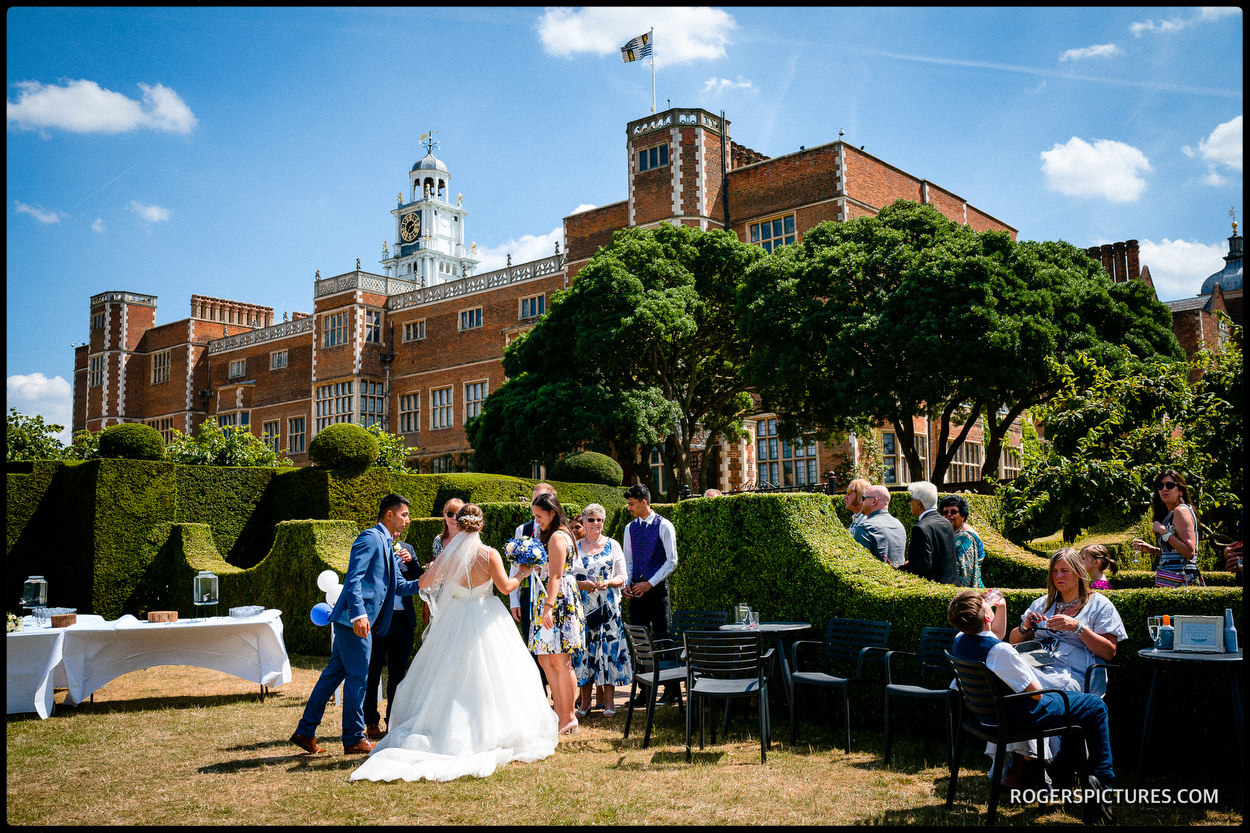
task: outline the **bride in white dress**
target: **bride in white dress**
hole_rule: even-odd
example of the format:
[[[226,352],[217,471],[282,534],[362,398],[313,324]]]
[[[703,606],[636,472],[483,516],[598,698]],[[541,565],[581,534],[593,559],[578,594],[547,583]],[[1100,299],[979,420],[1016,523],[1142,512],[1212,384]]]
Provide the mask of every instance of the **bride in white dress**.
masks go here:
[[[458,533],[421,578],[422,595],[430,606],[430,621],[412,666],[396,691],[387,735],[376,744],[368,759],[352,773],[351,780],[450,780],[468,775],[484,778],[509,761],[535,762],[552,754],[557,743],[557,719],[545,696],[537,667],[505,606],[491,593],[492,585],[506,595],[520,580],[508,577],[498,552],[481,544],[482,512],[478,506],[468,503],[457,514]],[[521,568],[520,579],[530,570]]]

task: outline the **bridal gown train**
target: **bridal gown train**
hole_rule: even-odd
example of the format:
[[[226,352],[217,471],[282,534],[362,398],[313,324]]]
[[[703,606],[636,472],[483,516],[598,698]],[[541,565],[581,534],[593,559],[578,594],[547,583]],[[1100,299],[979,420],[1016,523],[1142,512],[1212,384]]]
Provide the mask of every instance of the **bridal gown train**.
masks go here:
[[[455,587],[450,599],[437,614],[409,670],[396,691],[388,733],[350,778],[380,781],[415,780],[449,781],[466,775],[484,777],[510,761],[534,762],[552,754],[557,744],[557,719],[546,698],[537,667],[505,606],[492,593],[490,580],[475,588]]]

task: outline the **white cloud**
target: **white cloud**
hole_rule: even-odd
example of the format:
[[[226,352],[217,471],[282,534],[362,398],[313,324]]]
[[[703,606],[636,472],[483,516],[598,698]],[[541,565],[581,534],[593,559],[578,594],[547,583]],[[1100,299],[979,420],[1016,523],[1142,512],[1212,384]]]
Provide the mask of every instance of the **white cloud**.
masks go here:
[[[1207,245],[1197,242],[1164,238],[1159,244],[1146,239],[1139,242],[1139,263],[1148,267],[1160,300],[1173,300],[1196,296],[1204,279],[1223,267],[1223,257],[1227,254],[1228,246],[1226,242]]]
[[[483,273],[504,268],[510,253],[512,265],[519,265],[526,262],[550,257],[555,254],[555,245],[558,241],[564,251],[563,230],[562,225],[543,235],[524,235],[517,239],[511,239],[496,247],[478,249],[475,256],[481,261],[477,267],[477,273]]]
[[[91,225],[92,230],[98,233],[104,233],[106,229],[102,218],[97,218]]]
[[[38,372],[26,375],[15,374],[7,377],[6,398],[9,406],[28,416],[40,415],[46,423],[62,425],[64,430],[56,436],[65,446],[71,443],[72,405],[72,386],[60,376],[49,378]]]
[[[59,223],[61,219],[61,215],[54,211],[46,209],[41,206],[34,206],[22,203],[16,200],[14,202],[14,209],[15,213],[26,213],[32,216],[39,222],[44,224]]]
[[[592,7],[575,10],[568,8],[548,8],[536,25],[543,48],[550,54],[567,57],[581,52],[619,56],[619,49],[631,39],[654,28],[656,32],[654,43],[654,57],[657,66],[723,58],[730,35],[737,25],[733,16],[722,10],[707,8],[648,7],[640,8],[607,8]]]
[[[1237,172],[1243,172],[1243,117],[1239,115],[1231,120],[1217,126],[1210,135],[1199,142],[1198,149],[1202,157],[1210,162],[1228,167]]]
[[[1185,29],[1197,23],[1217,21],[1229,16],[1241,14],[1241,9],[1234,7],[1201,7],[1193,16],[1186,18],[1179,17],[1162,20],[1156,23],[1153,19],[1135,22],[1130,27],[1130,32],[1139,38],[1144,32],[1154,32],[1162,34],[1168,34]]]
[[[1200,181],[1206,185],[1217,187],[1228,184],[1229,180],[1218,173],[1214,168],[1214,166],[1210,166],[1206,175],[1202,177]]]
[[[1132,202],[1139,198],[1148,184],[1139,174],[1151,171],[1148,159],[1140,150],[1121,142],[1103,139],[1096,140],[1093,145],[1077,137],[1072,137],[1065,145],[1055,144],[1051,150],[1041,152],[1043,174],[1050,189],[1069,196],[1102,198],[1112,202]]]
[[[155,205],[144,205],[132,199],[129,204],[129,210],[137,214],[144,220],[148,222],[159,222],[168,221],[172,215],[169,209]]]
[[[160,84],[138,84],[143,100],[137,101],[120,93],[101,88],[96,82],[85,80],[65,81],[63,86],[45,85],[36,81],[22,81],[15,84],[20,90],[17,102],[6,100],[6,115],[8,124],[23,129],[59,128],[78,133],[121,133],[144,128],[168,132],[187,134],[196,126],[197,120],[185,102],[171,89]]]
[[[598,206],[591,204],[580,204],[569,213],[571,214],[575,214],[594,209]]]
[[[1115,43],[1100,44],[1087,47],[1070,49],[1064,52],[1059,58],[1059,62],[1097,57],[1112,57],[1123,53]]]
[[[715,94],[732,90],[757,91],[752,82],[744,79],[739,75],[736,82],[723,78],[709,78],[705,83],[703,94]]]

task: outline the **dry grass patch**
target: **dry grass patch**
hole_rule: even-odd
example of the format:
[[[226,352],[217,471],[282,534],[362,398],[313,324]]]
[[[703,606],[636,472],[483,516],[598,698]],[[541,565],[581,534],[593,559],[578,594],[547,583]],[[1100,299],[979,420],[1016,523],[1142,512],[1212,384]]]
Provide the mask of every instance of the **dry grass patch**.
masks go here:
[[[941,825],[981,823],[988,791],[981,761],[967,755],[954,811],[944,809],[947,774],[938,744],[925,762],[918,741],[896,740],[894,770],[881,767],[881,734],[857,728],[851,754],[833,748],[834,735],[824,727],[804,725],[804,745],[788,748],[784,710],[775,710],[773,747],[761,766],[754,717],[741,710],[729,733],[685,763],[684,718],[675,708],[659,708],[650,749],[641,749],[643,725],[637,713],[629,740],[623,740],[624,707],[611,720],[594,713],[552,757],[534,764],[510,764],[486,779],[466,778],[451,782],[348,782],[361,757],[343,757],[339,742],[340,710],[330,705],[319,737],[330,753],[309,757],[288,742],[324,659],[292,656],[294,680],[259,702],[258,687],[225,674],[191,667],[165,666],[124,675],[97,692],[95,700],[76,709],[60,705],[50,720],[14,715],[7,720],[7,821],[12,824],[265,824],[480,824],[484,823],[633,825],[654,824],[912,824]],[[1215,808],[1121,807],[1122,821],[1142,824],[1241,823],[1239,787]],[[1002,824],[1070,824],[1078,820],[1050,808],[1003,807]]]

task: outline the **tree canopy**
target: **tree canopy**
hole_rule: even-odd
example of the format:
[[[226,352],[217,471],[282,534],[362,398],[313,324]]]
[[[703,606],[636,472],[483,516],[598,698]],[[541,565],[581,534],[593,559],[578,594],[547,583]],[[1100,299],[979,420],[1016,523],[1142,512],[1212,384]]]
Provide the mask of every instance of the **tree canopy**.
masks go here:
[[[1069,365],[1079,351],[1112,368],[1142,357],[1181,358],[1167,310],[1138,282],[1115,285],[1087,254],[1066,243],[1016,243],[1005,232],[977,232],[948,220],[932,207],[899,200],[873,217],[815,226],[798,245],[784,247],[748,270],[738,308],[739,333],[754,346],[744,370],[770,410],[777,412],[788,437],[806,430],[837,434],[883,422],[893,425],[914,480],[923,477],[912,418],[936,419],[941,427],[931,454],[934,481],[942,484],[947,467],[979,416],[984,418],[987,436],[983,475],[995,471],[1006,430],[1023,411],[1059,392],[1061,381],[1055,368]]]
[[[1204,525],[1234,537],[1239,513],[1244,505],[1243,360],[1237,343],[1234,336],[1219,351],[1201,350],[1189,363],[1151,360],[1129,374],[1114,373],[1081,355],[1077,362],[1087,373],[1060,366],[1055,368],[1063,390],[1045,405],[1033,410],[1047,428],[1041,454],[1027,463],[1016,478],[999,489],[1009,534],[1020,540],[1048,535],[1061,528],[1067,540],[1106,517],[1126,518],[1149,504],[1152,484],[1162,469],[1170,467],[1182,471]]]
[[[547,313],[532,330],[505,350],[504,368],[510,380],[486,398],[481,415],[466,428],[481,470],[528,475],[534,462],[551,462],[561,454],[582,449],[604,451],[623,461],[635,461],[626,477],[649,478],[641,452],[658,444],[675,493],[682,485],[695,483],[690,444],[698,428],[710,432],[707,441],[741,432],[743,420],[753,409],[741,369],[749,348],[733,324],[737,291],[746,268],[766,255],[761,248],[740,242],[732,233],[664,224],[654,229],[623,229],[577,274],[570,288],[555,295]]]
[[[6,421],[6,458],[8,462],[22,461],[55,460],[64,458],[65,450],[56,436],[65,428],[61,425],[45,423],[41,415],[28,416],[10,406]]]

